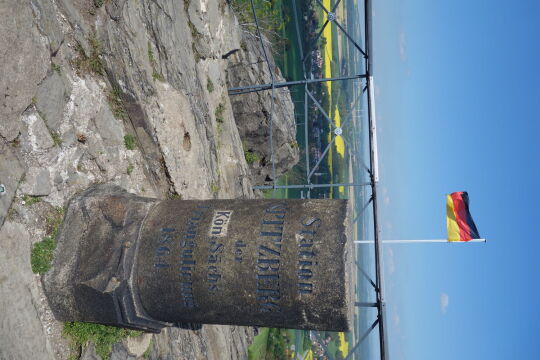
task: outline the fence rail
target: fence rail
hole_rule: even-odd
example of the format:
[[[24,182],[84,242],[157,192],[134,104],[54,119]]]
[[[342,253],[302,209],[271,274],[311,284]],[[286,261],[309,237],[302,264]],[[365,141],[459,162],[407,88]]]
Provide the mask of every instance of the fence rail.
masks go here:
[[[270,83],[248,85],[228,89],[229,96],[233,96],[262,91],[271,91],[271,106],[269,114],[269,144],[271,157],[272,173],[271,185],[256,185],[254,189],[274,191],[278,189],[307,189],[306,197],[310,198],[314,189],[344,187],[348,188],[359,187],[366,187],[372,191],[369,198],[354,218],[353,222],[357,221],[369,205],[372,205],[373,217],[375,272],[375,281],[371,280],[364,269],[359,268],[360,272],[369,279],[376,297],[376,302],[359,301],[356,305],[377,308],[377,316],[367,331],[361,335],[346,358],[351,358],[356,350],[374,329],[378,328],[380,356],[381,360],[388,359],[387,341],[385,328],[386,310],[383,288],[383,278],[381,260],[381,242],[379,234],[377,199],[378,166],[373,77],[372,5],[371,0],[364,0],[362,4],[364,16],[364,34],[357,39],[336,16],[336,11],[341,3],[351,2],[354,0],[336,0],[329,10],[320,0],[306,0],[313,6],[318,6],[325,15],[325,22],[305,50],[300,29],[297,0],[292,0],[292,4],[296,39],[299,48],[303,79],[288,81],[277,81],[268,55],[270,51],[262,33],[254,1],[250,0],[251,11],[255,25],[256,35],[259,41],[263,56],[270,75]],[[303,124],[296,123],[297,115],[294,116],[296,125],[304,127],[305,147],[304,151],[306,179],[304,184],[277,185],[273,128],[276,89],[291,88],[304,90],[304,107],[300,113],[303,117]],[[356,142],[346,140],[342,129],[356,120],[361,121],[363,117],[359,113],[355,104],[365,95],[367,102],[367,122],[369,150],[369,164],[362,163],[368,177],[369,182],[329,183],[320,184],[312,182],[313,177],[328,154],[336,139],[340,138],[350,147],[358,146]],[[364,73],[323,78],[314,78],[311,66],[307,66],[309,58],[313,62],[314,48],[328,26],[333,26],[341,32],[363,60]],[[313,84],[332,83],[341,81],[361,81],[360,85],[354,88],[354,101],[339,127],[335,125],[322,103],[310,89]],[[310,101],[332,129],[330,140],[314,166],[310,166],[309,139],[309,105]]]

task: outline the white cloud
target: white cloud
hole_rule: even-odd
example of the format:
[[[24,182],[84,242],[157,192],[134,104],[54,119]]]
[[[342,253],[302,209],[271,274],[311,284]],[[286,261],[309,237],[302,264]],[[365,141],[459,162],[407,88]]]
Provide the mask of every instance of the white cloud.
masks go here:
[[[406,62],[407,60],[406,41],[406,37],[404,32],[402,30],[399,35],[399,52],[400,58],[402,62]]]
[[[440,298],[440,305],[441,313],[444,314],[446,313],[449,305],[449,295],[446,293],[441,293]]]

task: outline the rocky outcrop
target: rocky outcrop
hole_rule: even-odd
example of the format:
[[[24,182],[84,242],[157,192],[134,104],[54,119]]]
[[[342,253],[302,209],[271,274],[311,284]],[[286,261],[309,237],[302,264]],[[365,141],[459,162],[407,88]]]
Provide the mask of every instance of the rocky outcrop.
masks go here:
[[[272,153],[274,157],[275,178],[281,176],[299,161],[299,152],[296,140],[296,127],[293,104],[288,88],[277,88],[274,93],[274,101],[270,90],[231,96],[231,102],[235,118],[243,143],[244,151],[250,153],[250,168],[256,183],[260,184],[273,181]],[[230,88],[236,87],[271,83],[271,77],[270,70],[267,66],[262,48],[256,35],[243,31],[240,49],[229,56],[229,65],[227,69],[227,80]],[[274,61],[271,52],[268,48],[266,54],[272,64],[271,69],[274,75],[275,82],[283,82],[284,80],[278,67],[273,65]],[[272,144],[270,134],[270,127],[272,127]]]
[[[53,318],[43,294],[38,276],[30,274],[29,249],[49,233],[48,214],[65,205],[70,197],[94,183],[103,182],[115,183],[131,192],[150,197],[215,198],[252,197],[252,170],[256,182],[268,180],[270,159],[267,145],[269,102],[268,93],[229,99],[226,87],[235,84],[268,82],[268,74],[263,66],[245,64],[261,62],[254,42],[243,39],[237,22],[225,0],[180,1],[170,0],[137,1],[45,0],[9,0],[0,3],[0,181],[7,190],[0,198],[0,237],[2,252],[2,274],[7,274],[0,281],[0,358],[68,359],[70,346],[62,334],[62,325]],[[248,328],[225,326],[206,326],[201,330],[170,329],[154,337],[150,358],[229,359],[247,358],[246,347],[254,333]],[[274,146],[278,175],[297,160],[292,144],[295,134],[291,100],[282,90],[276,99],[274,123]],[[115,344],[113,355],[116,359],[137,357],[127,344]],[[248,165],[244,151],[257,153],[260,159]],[[86,358],[96,358],[90,347],[81,355]]]

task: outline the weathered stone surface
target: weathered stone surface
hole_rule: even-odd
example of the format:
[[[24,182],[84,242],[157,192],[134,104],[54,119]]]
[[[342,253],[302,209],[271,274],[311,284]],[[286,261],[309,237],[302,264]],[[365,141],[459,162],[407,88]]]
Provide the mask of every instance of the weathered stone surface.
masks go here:
[[[123,343],[117,343],[113,345],[113,349],[110,356],[109,360],[136,360],[138,356],[131,354]]]
[[[349,331],[351,317],[351,290],[348,284],[352,254],[346,235],[346,200],[253,200],[161,201],[133,196],[113,185],[93,186],[71,201],[60,232],[53,270],[46,275],[44,285],[54,313],[59,319],[89,321],[140,328],[155,331],[170,323],[195,323],[226,324]]]
[[[45,121],[50,130],[58,131],[57,130],[62,119],[65,102],[65,87],[60,75],[55,71],[51,71],[45,79],[39,86],[35,95],[36,103],[36,107]]]
[[[34,167],[30,168],[26,174],[25,180],[21,185],[21,191],[25,194],[33,196],[45,196],[51,193],[51,185],[50,174],[49,169],[45,168],[39,168]]]
[[[0,229],[3,224],[16,192],[19,185],[19,182],[24,172],[24,169],[18,159],[10,148],[10,146],[0,139],[0,184],[3,184],[5,189],[4,193],[0,194]]]
[[[0,135],[9,141],[17,137],[21,128],[20,115],[30,104],[38,83],[44,78],[50,66],[49,55],[46,42],[40,35],[33,23],[33,15],[29,0],[0,2],[0,53]]]
[[[196,163],[210,163],[209,153],[202,150],[209,145],[205,137],[205,133],[200,133],[201,129],[196,125],[195,116],[191,110],[187,96],[171,87],[164,84],[158,84],[157,89],[161,99],[163,107],[161,113],[156,113],[154,117],[156,133],[161,143],[171,144],[161,149],[172,181],[176,184],[188,184],[200,189],[198,196],[202,198],[211,197],[212,169],[208,167],[203,167],[197,172],[187,172],[183,170],[191,164]],[[179,192],[182,187],[178,186]]]
[[[97,130],[103,139],[105,144],[112,146],[117,146],[123,144],[123,128],[121,122],[115,118],[108,106],[103,106],[97,114],[94,120]]]
[[[345,202],[336,200],[291,200],[285,201],[261,200],[215,200],[202,202],[177,201],[158,203],[147,216],[141,233],[140,252],[154,256],[139,257],[137,263],[137,276],[140,300],[149,315],[162,321],[231,324],[344,331],[348,329],[348,314],[344,257],[346,241],[344,223],[346,215]]]
[[[81,356],[78,360],[104,360],[99,356],[97,355],[95,345],[94,343],[90,341],[83,349]]]
[[[128,353],[136,357],[142,356],[148,349],[151,345],[152,340],[153,336],[152,334],[143,334],[136,337],[129,337],[124,340],[124,344]]]
[[[250,342],[254,335],[253,327],[239,327],[231,326],[216,325],[212,326],[204,326],[201,330],[195,331],[173,328],[166,328],[158,335],[154,335],[154,341],[152,350],[149,357],[150,360],[175,359],[179,358],[183,359],[216,360],[229,359],[233,360],[248,359],[246,350],[250,344]]]
[[[0,359],[41,359],[52,358],[47,343],[44,329],[40,320],[36,303],[37,291],[36,282],[30,268],[30,235],[22,224],[14,223],[7,221],[0,231],[0,267],[0,318]]]
[[[31,4],[34,11],[34,15],[37,20],[38,30],[49,39],[50,54],[54,56],[58,51],[64,40],[64,36],[59,23],[56,18],[57,13],[54,4],[52,0],[32,0]]]
[[[44,276],[44,287],[53,311],[58,319],[63,321],[78,320],[111,324],[117,322],[122,323],[121,315],[116,312],[115,301],[118,301],[115,290],[121,291],[128,285],[124,282],[129,276],[135,241],[142,221],[148,209],[157,200],[137,197],[122,190],[117,186],[105,185],[90,188],[70,201],[60,232],[53,269]]]
[[[37,111],[32,107],[23,113],[22,117],[22,121],[25,125],[22,130],[21,134],[23,145],[28,152],[37,151],[42,151],[50,148],[55,145],[50,133],[50,132],[45,123]]]

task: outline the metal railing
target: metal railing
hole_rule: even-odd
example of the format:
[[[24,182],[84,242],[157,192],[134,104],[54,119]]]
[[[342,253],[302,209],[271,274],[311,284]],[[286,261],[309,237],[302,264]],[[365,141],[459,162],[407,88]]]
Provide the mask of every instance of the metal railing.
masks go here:
[[[255,25],[256,36],[258,37],[263,56],[270,75],[270,83],[248,85],[228,89],[229,96],[265,91],[271,91],[271,106],[269,114],[269,136],[272,171],[272,185],[254,185],[254,189],[264,190],[291,189],[307,189],[306,197],[310,198],[312,190],[320,188],[351,187],[368,187],[371,191],[370,197],[353,219],[353,223],[357,222],[369,205],[372,205],[373,215],[374,253],[375,265],[375,282],[371,279],[364,269],[358,266],[359,272],[368,279],[376,296],[376,302],[357,302],[355,306],[377,308],[377,316],[373,323],[358,339],[346,358],[351,358],[357,349],[373,330],[378,326],[380,356],[382,360],[388,359],[387,341],[385,328],[386,310],[383,289],[383,280],[381,260],[381,246],[377,213],[377,191],[378,171],[373,82],[372,20],[371,0],[363,0],[364,24],[363,39],[355,39],[354,34],[350,34],[335,14],[342,0],[336,0],[331,8],[327,9],[320,0],[311,0],[309,4],[320,7],[325,15],[325,22],[305,50],[300,29],[297,1],[292,0],[296,40],[299,48],[303,79],[288,81],[277,81],[268,54],[270,50],[264,40],[256,10],[254,0],[250,0],[251,11]],[[273,130],[275,98],[277,89],[303,87],[304,95],[303,123],[296,125],[304,127],[305,147],[305,166],[306,180],[304,184],[277,185]],[[367,120],[369,151],[369,165],[362,164],[369,178],[369,182],[347,183],[313,183],[313,177],[320,168],[322,162],[328,155],[337,138],[341,137],[345,143],[349,145],[343,134],[343,128],[352,122],[353,116],[357,108],[357,103],[364,95],[367,99]],[[326,27],[333,25],[342,33],[363,58],[364,73],[324,78],[314,78],[311,68],[306,66],[309,58],[313,60],[314,50]],[[354,99],[346,116],[338,128],[334,123],[315,94],[310,90],[310,86],[315,84],[339,82],[360,80],[361,84],[354,90]],[[313,103],[315,107],[328,124],[332,137],[313,167],[311,166],[309,148],[309,102]],[[343,0],[344,3],[353,0]]]

